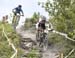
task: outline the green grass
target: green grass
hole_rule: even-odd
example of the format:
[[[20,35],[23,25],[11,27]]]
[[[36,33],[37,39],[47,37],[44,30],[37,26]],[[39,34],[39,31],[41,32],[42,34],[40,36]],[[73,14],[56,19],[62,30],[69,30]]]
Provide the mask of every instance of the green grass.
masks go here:
[[[69,52],[73,49],[75,49],[75,42],[73,42],[69,40],[68,40],[64,37],[60,35],[52,33],[50,33],[49,36],[49,43],[52,45],[56,46],[58,49],[59,47],[58,51],[63,53],[65,57],[67,55],[68,55]],[[75,58],[75,52],[73,53],[71,53],[73,54],[68,57],[70,58]]]
[[[10,47],[6,38],[3,34],[2,31],[3,31],[3,27],[4,25],[4,30],[6,33],[8,37],[15,46],[16,47],[18,51],[18,58],[22,58],[20,57],[19,56],[21,56],[21,52],[22,53],[20,48],[19,45],[20,40],[20,36],[15,32],[14,31],[11,25],[7,23],[4,23],[4,24],[0,22],[0,58],[10,58],[14,52],[11,46]],[[20,54],[19,55],[19,53],[20,53]]]

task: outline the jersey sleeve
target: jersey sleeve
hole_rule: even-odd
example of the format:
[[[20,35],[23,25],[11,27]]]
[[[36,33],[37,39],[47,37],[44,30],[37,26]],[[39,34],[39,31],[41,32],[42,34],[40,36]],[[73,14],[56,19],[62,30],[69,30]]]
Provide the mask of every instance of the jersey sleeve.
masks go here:
[[[22,9],[19,11],[23,12],[21,13],[24,14]]]

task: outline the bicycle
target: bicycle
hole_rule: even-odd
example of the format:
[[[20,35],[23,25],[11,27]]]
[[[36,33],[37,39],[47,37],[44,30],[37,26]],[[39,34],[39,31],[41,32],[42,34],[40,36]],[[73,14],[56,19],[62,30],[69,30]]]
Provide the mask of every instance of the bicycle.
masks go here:
[[[47,37],[48,34],[46,32],[40,31],[39,31],[38,35],[36,34],[37,35],[36,38],[38,47],[39,45],[40,51],[45,51],[48,47],[48,37],[47,39],[48,35]]]
[[[40,51],[46,51],[48,48],[48,32],[53,31],[53,29],[46,29],[48,30],[40,31],[36,34],[36,38],[38,45],[37,43],[38,47],[39,45]],[[38,35],[37,36],[37,34],[38,34]]]
[[[16,14],[18,15],[13,15],[12,25],[14,30],[16,30],[16,27],[19,23],[20,17],[24,15]]]

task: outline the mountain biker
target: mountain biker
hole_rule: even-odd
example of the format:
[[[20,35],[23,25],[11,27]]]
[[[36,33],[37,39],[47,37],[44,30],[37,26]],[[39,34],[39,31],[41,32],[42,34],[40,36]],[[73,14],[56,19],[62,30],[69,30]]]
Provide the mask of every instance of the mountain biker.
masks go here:
[[[38,41],[41,40],[37,37],[39,37],[39,32],[41,32],[39,31],[44,32],[45,28],[46,30],[46,24],[45,26],[46,22],[46,17],[42,16],[39,22],[37,22],[36,27],[37,32],[36,37],[37,42]]]
[[[24,15],[22,8],[22,5],[18,5],[18,7],[14,8],[12,11],[16,17],[17,14],[21,15],[21,13],[23,17]]]
[[[40,21],[36,24],[36,28],[37,32],[36,35],[36,40],[38,47],[39,45],[40,51],[40,52],[45,51],[47,50],[48,46],[48,35],[49,31],[53,31],[52,27],[51,29],[51,24],[47,21],[46,17],[42,16]]]
[[[20,16],[24,16],[23,10],[22,9],[22,5],[18,5],[18,7],[17,7],[12,10],[13,14],[13,18],[12,23],[14,27],[15,30],[17,25],[18,25],[20,18]],[[15,25],[14,22],[14,21],[16,21]]]
[[[47,36],[48,32],[47,34],[45,31],[47,28],[46,24],[47,25],[49,26],[49,24],[47,24],[48,22],[45,16],[43,16],[38,20],[40,20],[36,25],[36,29],[37,33],[36,34],[36,39],[37,45],[38,45],[40,49],[39,52],[45,51],[48,46],[48,40]],[[45,47],[45,48],[44,49],[44,47]]]
[[[44,32],[48,33],[48,31],[53,31],[53,28],[52,30],[51,25],[47,20],[45,16],[42,16],[39,22],[37,22],[36,27],[37,34],[36,35],[36,39],[37,41],[41,40],[37,37],[39,37],[39,32],[42,31],[40,32]]]

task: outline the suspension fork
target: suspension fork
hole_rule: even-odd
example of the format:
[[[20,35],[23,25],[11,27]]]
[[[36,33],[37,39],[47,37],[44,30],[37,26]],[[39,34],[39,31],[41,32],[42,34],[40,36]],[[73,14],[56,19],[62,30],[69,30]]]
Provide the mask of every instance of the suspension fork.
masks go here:
[[[12,24],[14,30],[16,30],[16,15],[13,15]]]
[[[44,38],[43,33],[44,32],[40,32],[40,40],[39,47],[41,45],[42,48],[43,46]]]
[[[18,16],[17,14],[16,23],[16,27],[18,25],[20,18],[19,14]]]

